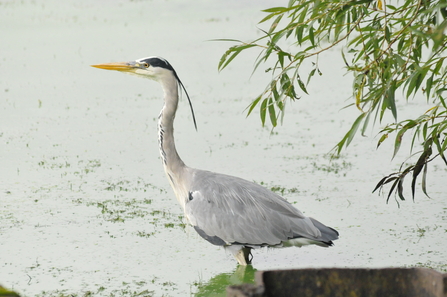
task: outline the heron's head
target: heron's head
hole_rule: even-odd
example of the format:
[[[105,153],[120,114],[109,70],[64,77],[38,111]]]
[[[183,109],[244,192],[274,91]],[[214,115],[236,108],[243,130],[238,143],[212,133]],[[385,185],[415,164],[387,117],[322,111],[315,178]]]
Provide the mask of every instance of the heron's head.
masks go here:
[[[177,82],[179,87],[183,88],[188,99],[192,114],[194,125],[197,130],[197,127],[193,109],[192,104],[186,89],[176,73],[174,69],[168,61],[160,57],[149,57],[135,60],[135,61],[126,62],[106,63],[103,64],[91,65],[93,67],[109,70],[115,70],[126,73],[142,77],[147,78],[160,82],[165,78],[174,76]]]
[[[156,81],[160,81],[164,76],[169,75],[174,75],[179,81],[179,79],[175,71],[168,61],[160,57],[149,57],[127,62],[107,63],[95,65],[92,65],[92,67],[109,70],[114,70],[142,77],[151,79]]]

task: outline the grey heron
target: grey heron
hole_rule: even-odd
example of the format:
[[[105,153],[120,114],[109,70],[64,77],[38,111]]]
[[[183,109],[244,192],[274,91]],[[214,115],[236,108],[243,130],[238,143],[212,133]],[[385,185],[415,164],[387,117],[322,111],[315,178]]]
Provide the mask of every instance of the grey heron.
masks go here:
[[[161,84],[164,94],[164,103],[158,119],[158,136],[159,148],[163,166],[176,197],[184,212],[186,218],[200,236],[215,245],[223,246],[233,254],[240,265],[251,264],[252,256],[251,249],[259,247],[276,247],[301,246],[311,244],[327,247],[333,245],[332,241],[338,239],[339,233],[334,229],[326,226],[313,218],[306,216],[280,196],[273,192],[255,183],[237,177],[196,169],[186,166],[177,153],[174,140],[174,129],[173,124],[178,104],[180,87],[184,90],[189,102],[195,126],[196,124],[194,114],[189,96],[174,68],[165,59],[158,57],[148,57],[129,62],[99,64],[92,67],[110,70],[115,70],[154,80]]]

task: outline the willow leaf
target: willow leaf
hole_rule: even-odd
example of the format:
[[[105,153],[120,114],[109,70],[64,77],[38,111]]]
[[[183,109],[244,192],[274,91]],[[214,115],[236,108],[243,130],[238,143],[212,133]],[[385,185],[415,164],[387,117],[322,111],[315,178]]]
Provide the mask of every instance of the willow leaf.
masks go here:
[[[437,148],[439,154],[443,160],[446,164],[447,166],[447,160],[444,154],[444,150],[446,149],[447,142],[444,138],[444,142],[441,146],[441,144],[439,140],[440,133],[436,131],[438,131],[438,129],[434,129],[436,130],[432,132],[432,138]]]
[[[427,193],[426,186],[426,182],[427,170],[428,164],[426,163],[424,167],[422,178],[422,190],[424,194],[428,197],[430,197]]]
[[[257,46],[258,45],[252,43],[250,44],[245,44],[234,46],[227,50],[226,52],[221,58],[218,65],[218,70],[220,71],[224,69],[232,60],[244,50]]]
[[[388,202],[390,197],[394,189],[397,185],[398,184],[400,179],[398,178],[397,177],[393,184],[388,194],[387,200],[386,200],[388,204]]]
[[[352,126],[349,132],[348,131],[348,136],[346,145],[348,146],[351,142],[355,135],[362,121],[366,115],[366,113],[362,113],[355,121]]]
[[[301,90],[307,94],[308,94],[308,92],[306,88],[304,83],[302,81],[298,75],[297,80],[299,87],[300,85]]]
[[[249,106],[249,109],[247,113],[247,118],[250,115],[256,105],[258,104],[262,97],[262,95],[258,96]]]
[[[388,103],[388,107],[391,109],[394,119],[397,120],[397,110],[396,105],[395,98],[396,82],[393,80],[388,89],[386,95]]]
[[[266,112],[268,111],[266,111],[268,99],[267,97],[266,100],[265,98],[261,104],[260,109],[260,114],[262,125],[263,127],[265,124]]]
[[[273,8],[269,8],[261,11],[264,11],[262,12],[277,13],[282,13],[287,11],[288,9],[285,7],[271,7]]]
[[[392,159],[395,157],[400,148],[402,141],[403,136],[408,129],[408,126],[406,125],[397,133],[394,146],[394,151]]]
[[[386,133],[382,135],[379,140],[376,148],[378,148],[382,143],[382,142],[388,138],[388,133]]]
[[[364,117],[365,117],[366,113],[362,113],[355,121],[351,127],[351,129],[347,132],[343,138],[336,146],[337,150],[337,154],[339,154],[344,146],[348,146],[349,144],[352,140],[357,131],[360,124]]]
[[[405,199],[403,195],[403,188],[404,176],[403,176],[399,179],[397,191],[399,197],[403,202]]]
[[[268,107],[269,114],[270,120],[274,128],[275,127],[277,126],[277,120],[276,113],[273,102],[272,98],[269,98]]]
[[[415,190],[415,186],[416,180],[418,176],[426,164],[427,160],[431,154],[432,153],[431,146],[429,146],[425,148],[424,152],[423,152],[414,166],[413,171],[413,179],[411,184],[412,196],[412,197],[414,201]]]
[[[387,177],[382,178],[377,184],[372,192],[374,193],[377,189],[381,188],[385,182],[388,178],[390,176],[385,176]]]

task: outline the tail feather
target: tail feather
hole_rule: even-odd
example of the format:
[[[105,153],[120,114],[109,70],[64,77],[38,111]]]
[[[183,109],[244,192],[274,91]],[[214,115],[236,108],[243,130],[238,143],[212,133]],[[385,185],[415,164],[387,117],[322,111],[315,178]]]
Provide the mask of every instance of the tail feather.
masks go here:
[[[325,225],[318,221],[312,218],[310,218],[315,227],[319,229],[321,233],[321,237],[318,239],[322,242],[330,246],[333,245],[332,240],[335,240],[339,238],[339,232],[334,229]]]

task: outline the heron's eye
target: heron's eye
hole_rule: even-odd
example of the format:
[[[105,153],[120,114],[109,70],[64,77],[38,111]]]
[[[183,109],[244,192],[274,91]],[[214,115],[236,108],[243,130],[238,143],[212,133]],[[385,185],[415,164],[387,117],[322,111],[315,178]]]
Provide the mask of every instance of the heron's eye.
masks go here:
[[[148,69],[149,65],[148,63],[144,63],[143,65],[146,69],[147,67]]]

